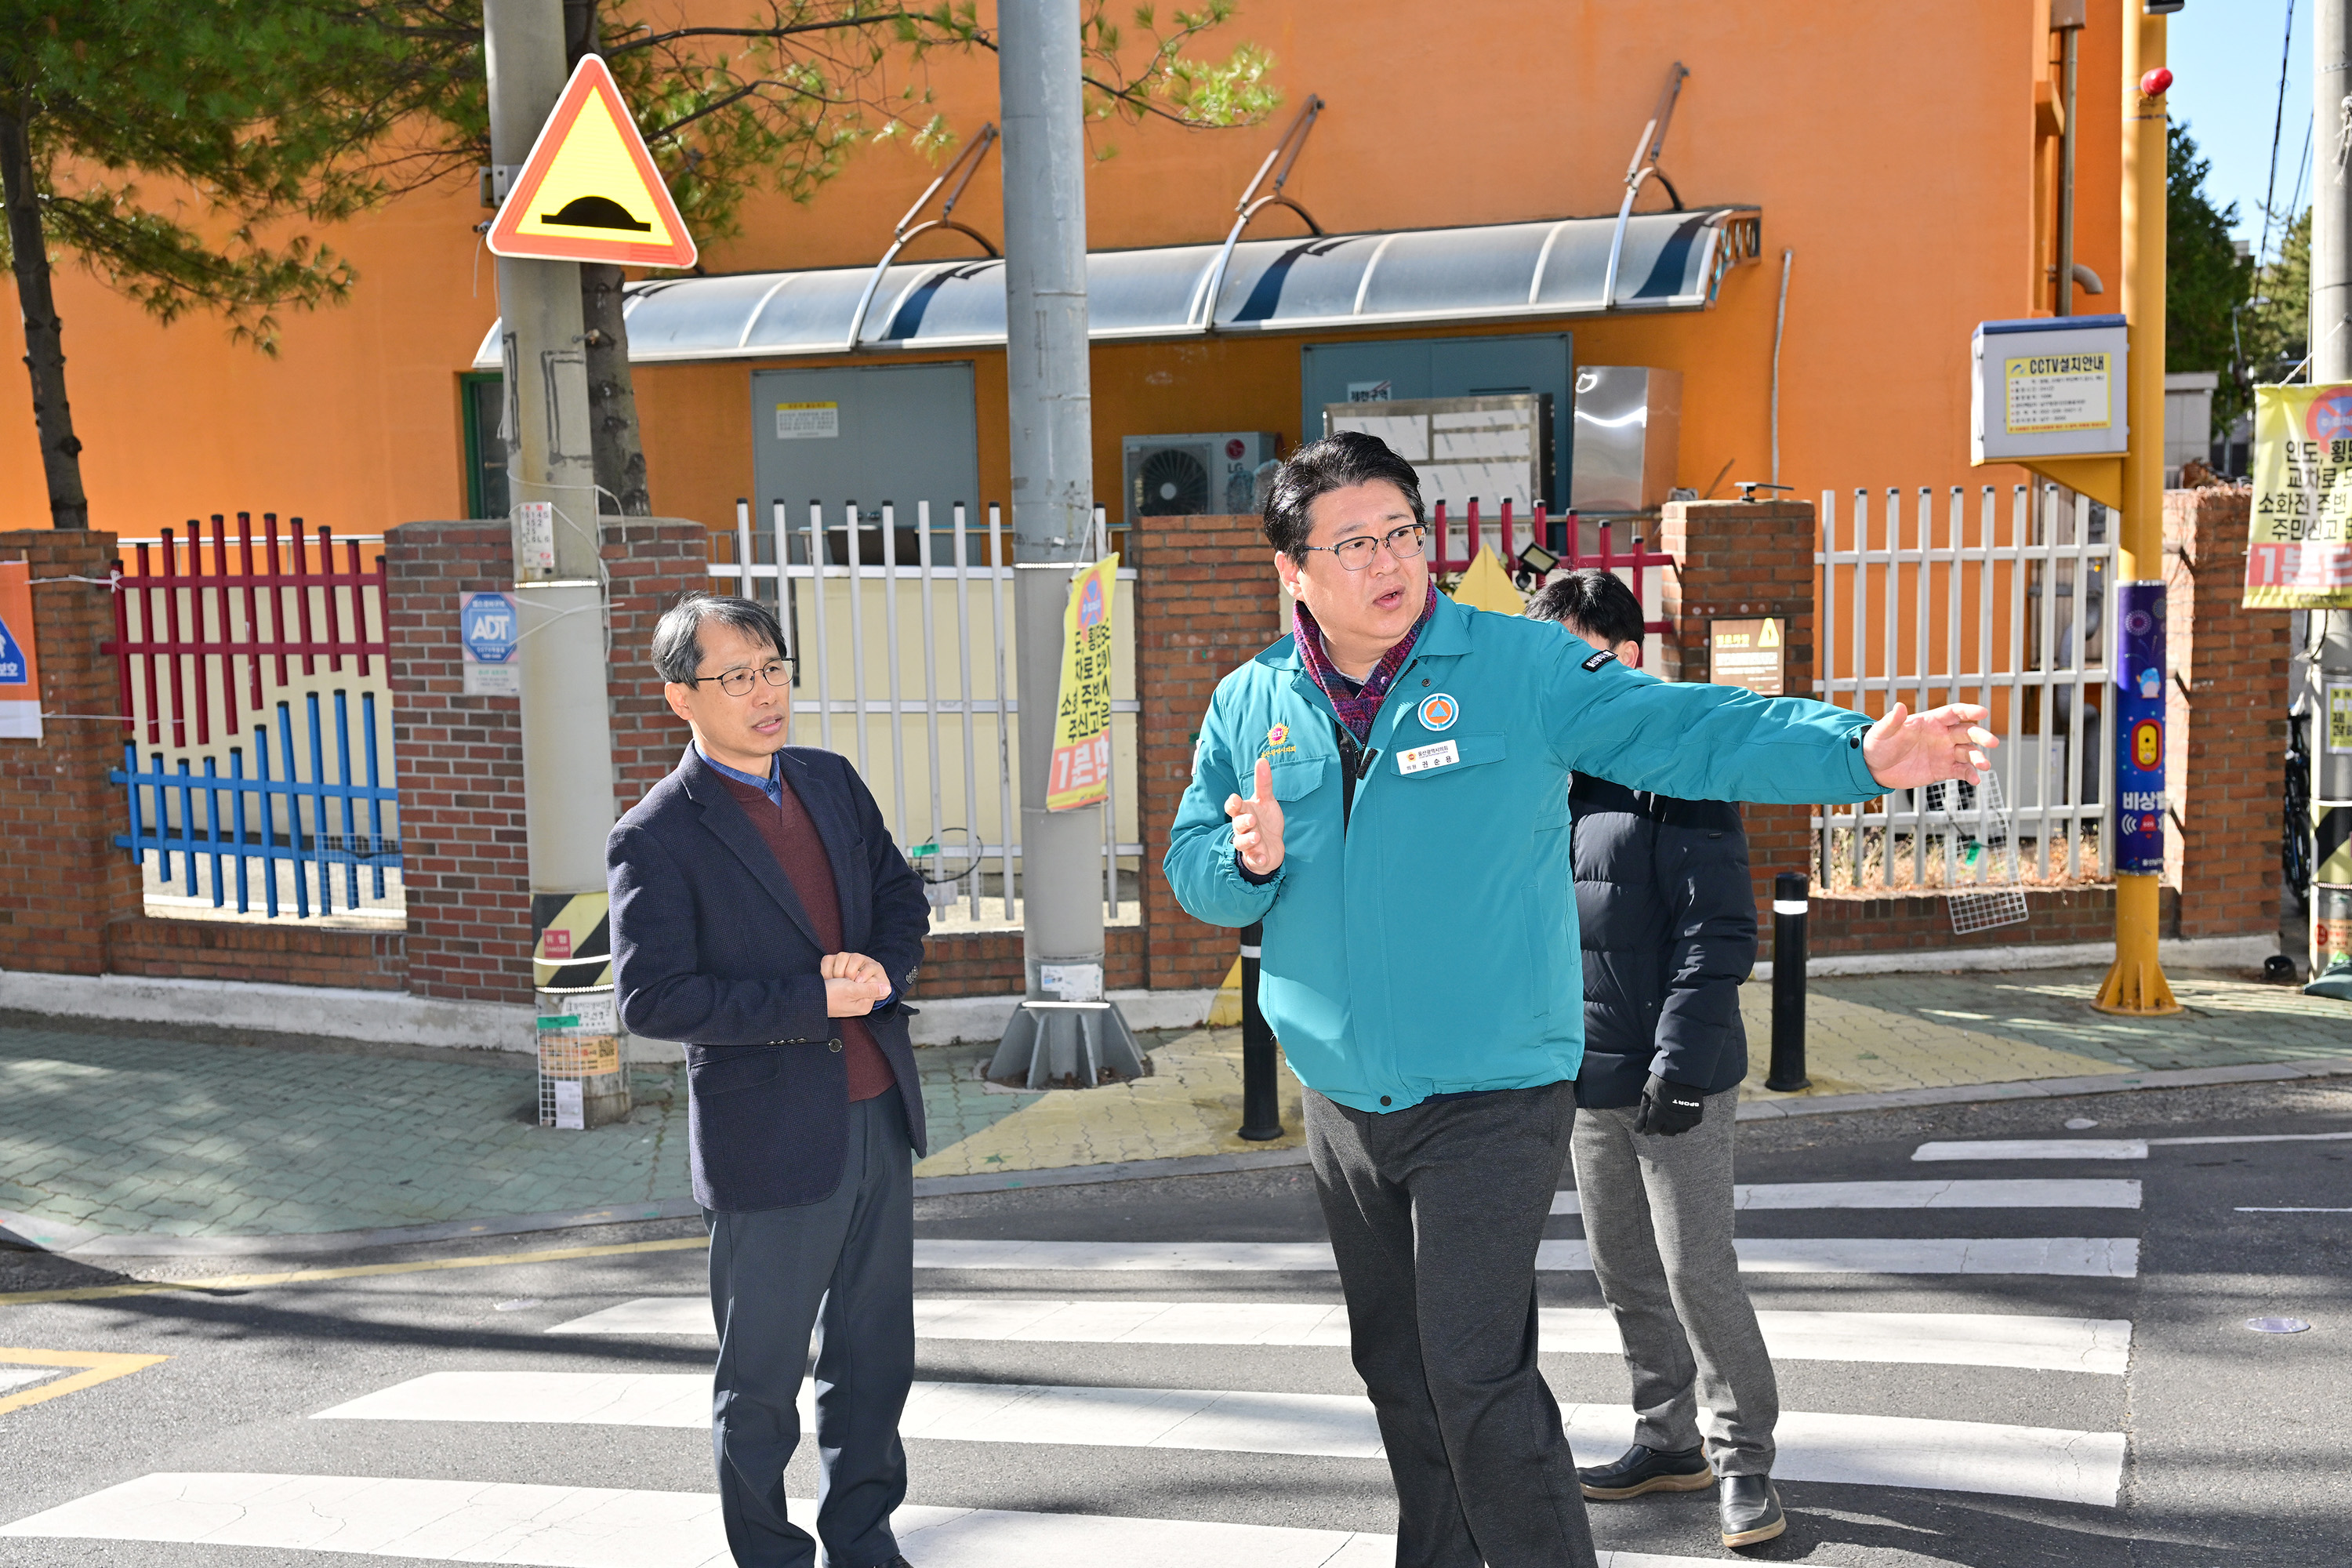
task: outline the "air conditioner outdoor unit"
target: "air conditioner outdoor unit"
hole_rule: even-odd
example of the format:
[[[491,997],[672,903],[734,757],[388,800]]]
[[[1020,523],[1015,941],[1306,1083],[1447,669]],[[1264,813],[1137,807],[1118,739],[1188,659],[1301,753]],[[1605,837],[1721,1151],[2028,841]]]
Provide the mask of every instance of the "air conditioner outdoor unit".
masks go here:
[[[1158,516],[1255,514],[1259,510],[1259,473],[1276,460],[1276,432],[1223,432],[1179,435],[1137,436],[1124,437],[1125,524],[1131,527],[1140,519]]]

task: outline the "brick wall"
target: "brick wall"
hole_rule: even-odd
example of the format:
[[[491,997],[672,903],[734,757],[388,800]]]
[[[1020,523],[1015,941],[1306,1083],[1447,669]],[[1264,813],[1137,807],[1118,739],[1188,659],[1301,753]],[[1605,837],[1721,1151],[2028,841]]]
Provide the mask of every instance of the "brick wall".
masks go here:
[[[0,740],[0,965],[13,969],[89,974],[103,973],[109,921],[141,911],[139,868],[108,842],[123,814],[117,787],[106,783],[107,771],[121,764],[124,727],[104,716],[119,711],[115,663],[100,647],[113,632],[111,595],[104,584],[59,581],[69,576],[105,578],[116,554],[115,535],[40,529],[0,532],[0,559],[28,561],[41,707],[46,714],[44,740]]]
[[[2115,889],[2111,884],[2026,889],[2027,921],[1959,935],[1954,932],[1946,894],[1939,891],[1869,896],[1812,892],[1806,944],[1811,954],[1844,953],[2091,942],[2113,940],[2115,926]],[[2166,937],[2179,936],[2178,895],[2168,886],[2160,891],[2159,933]],[[1764,917],[1761,934],[1769,951],[1769,920]]]
[[[1191,776],[1193,744],[1217,680],[1274,640],[1270,554],[1254,516],[1146,519],[1128,531],[1128,554],[1139,573],[1135,598],[1136,688],[1139,703],[1139,810],[1143,847],[1141,893],[1147,984],[1156,989],[1186,989],[1219,985],[1235,959],[1236,933],[1196,922],[1177,905],[1161,868],[1177,805]]]
[[[157,918],[136,914],[116,920],[107,927],[107,972],[120,974],[329,986],[397,991],[407,987],[407,963],[404,933],[263,922]]]
[[[1814,675],[1814,510],[1806,502],[1671,502],[1664,509],[1660,548],[1675,562],[1663,575],[1660,612],[1670,626],[1661,638],[1663,679],[1702,681],[1711,679],[1710,619],[1771,616],[1781,620],[1785,644],[1784,694],[1810,697]],[[1806,870],[1811,864],[1811,806],[1747,803],[1741,807],[1748,838],[1763,950],[1769,952],[1771,891],[1776,872]]]
[[[2289,619],[2282,611],[2247,611],[2241,604],[2252,490],[2229,486],[2167,492],[2164,515],[2168,619],[2167,787],[2174,815],[2166,835],[2167,883],[2179,893],[2179,935],[2189,937],[2268,932],[2276,930],[2282,752],[2285,748]]]
[[[659,616],[688,593],[709,593],[718,586],[707,574],[710,532],[703,524],[671,519],[605,518],[602,549],[612,587],[609,688],[617,808],[625,813],[676,765],[691,732],[667,707],[662,680],[650,661],[651,637]]]
[[[1023,931],[1014,930],[971,933],[934,934],[926,940],[922,964],[914,992],[915,998],[1019,994],[1025,987]],[[1112,926],[1106,930],[1105,987],[1111,990],[1134,989],[1145,986],[1145,932],[1141,926]]]

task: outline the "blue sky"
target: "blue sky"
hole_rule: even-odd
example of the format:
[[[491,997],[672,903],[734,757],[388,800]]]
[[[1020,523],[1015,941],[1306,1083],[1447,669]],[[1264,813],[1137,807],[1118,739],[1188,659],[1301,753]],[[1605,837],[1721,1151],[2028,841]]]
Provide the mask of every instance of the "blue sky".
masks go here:
[[[2259,242],[2263,227],[2262,203],[2269,173],[2279,88],[2282,46],[2290,4],[2294,7],[2293,43],[2288,58],[2285,111],[2279,139],[2276,205],[2284,212],[2294,189],[2311,121],[2314,0],[2191,0],[2168,20],[2167,57],[2177,79],[2168,97],[2174,120],[2184,122],[2212,166],[2206,187],[2219,207],[2234,201],[2240,208],[2236,235]],[[2307,161],[2304,162],[2304,195],[2297,209],[2310,202]]]

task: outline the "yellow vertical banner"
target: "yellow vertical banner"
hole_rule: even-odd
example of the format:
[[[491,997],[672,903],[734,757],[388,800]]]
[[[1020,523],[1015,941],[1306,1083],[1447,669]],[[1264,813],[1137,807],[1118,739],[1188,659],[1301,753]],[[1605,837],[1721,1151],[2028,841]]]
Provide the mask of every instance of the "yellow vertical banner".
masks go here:
[[[2253,488],[2243,603],[2248,608],[2300,609],[2352,607],[2352,384],[2258,385],[2255,391]]]
[[[1046,801],[1049,811],[1066,811],[1102,803],[1107,797],[1111,758],[1112,611],[1118,556],[1115,552],[1103,558],[1073,581],[1065,616],[1065,638]]]

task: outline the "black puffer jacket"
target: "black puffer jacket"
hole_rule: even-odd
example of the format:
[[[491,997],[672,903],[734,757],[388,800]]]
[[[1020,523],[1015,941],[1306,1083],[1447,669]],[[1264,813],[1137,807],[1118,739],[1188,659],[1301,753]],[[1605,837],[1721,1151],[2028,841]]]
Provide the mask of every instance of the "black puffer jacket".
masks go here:
[[[1758,927],[1744,829],[1736,805],[1642,793],[1579,773],[1571,782],[1572,855],[1581,934],[1586,1046],[1576,1090],[1580,1105],[1597,1109],[1633,1106],[1651,1073],[1710,1094],[1733,1088],[1747,1076],[1747,1052],[1738,988],[1754,966]]]

